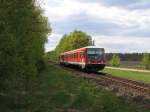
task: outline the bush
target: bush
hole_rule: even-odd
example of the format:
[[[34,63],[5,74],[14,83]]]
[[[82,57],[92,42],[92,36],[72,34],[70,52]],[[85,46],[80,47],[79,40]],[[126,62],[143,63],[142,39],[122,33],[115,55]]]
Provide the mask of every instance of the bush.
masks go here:
[[[142,63],[145,69],[150,69],[150,58],[148,53],[144,53],[142,61]]]
[[[47,34],[51,32],[50,26],[49,26],[47,18],[43,16],[43,12],[39,5],[37,7],[38,1],[39,0],[0,0],[0,16],[1,14],[0,21],[0,93],[5,95],[0,95],[0,97],[8,96],[5,99],[7,103],[12,102],[9,104],[15,104],[16,108],[19,104],[20,105],[25,109],[24,105],[28,105],[28,101],[30,101],[31,94],[34,92],[33,87],[36,80],[36,78],[40,71],[44,69],[44,62],[43,58],[44,54],[44,46],[47,39]],[[0,106],[4,102],[0,100]]]
[[[110,62],[110,65],[113,66],[118,67],[120,64],[120,60],[119,56],[114,54]]]

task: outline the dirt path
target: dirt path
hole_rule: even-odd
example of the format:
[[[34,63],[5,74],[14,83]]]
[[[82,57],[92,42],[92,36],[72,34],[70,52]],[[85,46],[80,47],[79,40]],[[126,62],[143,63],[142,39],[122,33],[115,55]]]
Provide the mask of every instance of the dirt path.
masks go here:
[[[130,71],[143,72],[145,72],[150,73],[150,70],[143,70],[135,69],[123,68],[115,67],[111,67],[107,66],[106,68],[113,69],[121,70]]]

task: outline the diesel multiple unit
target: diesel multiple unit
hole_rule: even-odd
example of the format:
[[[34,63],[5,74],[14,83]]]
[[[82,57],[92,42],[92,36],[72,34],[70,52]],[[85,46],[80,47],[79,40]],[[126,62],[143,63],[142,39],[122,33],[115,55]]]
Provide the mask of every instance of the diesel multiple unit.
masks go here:
[[[93,46],[87,46],[89,47],[85,47],[70,51],[66,52],[60,54],[59,58],[60,64],[65,65],[74,65],[79,67],[83,69],[83,70],[90,71],[96,71],[104,69],[105,65],[105,53],[104,48],[100,48]]]

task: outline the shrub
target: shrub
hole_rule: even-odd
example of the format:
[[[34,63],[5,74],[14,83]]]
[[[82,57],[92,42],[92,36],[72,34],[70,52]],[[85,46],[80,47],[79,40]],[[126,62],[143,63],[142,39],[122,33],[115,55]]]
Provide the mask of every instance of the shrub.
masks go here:
[[[114,54],[110,62],[110,65],[113,66],[118,67],[120,64],[120,60],[119,56]]]
[[[142,63],[145,69],[150,69],[150,58],[148,53],[144,53],[142,61]]]

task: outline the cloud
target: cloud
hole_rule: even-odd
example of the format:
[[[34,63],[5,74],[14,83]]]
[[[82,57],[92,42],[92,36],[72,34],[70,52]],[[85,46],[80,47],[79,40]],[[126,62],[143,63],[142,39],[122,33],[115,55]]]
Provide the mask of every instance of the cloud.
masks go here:
[[[46,50],[50,50],[55,48],[63,34],[68,33],[74,30],[74,29],[78,29],[86,32],[94,38],[95,38],[96,42],[100,42],[100,39],[95,37],[99,36],[100,37],[101,37],[103,43],[96,43],[96,45],[104,45],[104,47],[108,48],[112,48],[112,51],[120,52],[133,51],[131,52],[138,51],[139,49],[140,52],[145,51],[149,51],[150,47],[148,43],[149,42],[150,34],[150,9],[149,4],[150,2],[146,2],[143,0],[112,0],[99,0],[47,0],[46,5],[42,6],[45,10],[45,15],[48,16],[50,22],[51,22],[53,30],[51,37],[49,37],[49,41],[46,45]],[[107,43],[106,44],[106,40],[111,38],[112,40],[111,41],[107,41]],[[130,46],[131,42],[135,46]],[[126,40],[123,42],[119,40],[121,40]],[[139,40],[142,43],[138,43]],[[97,36],[93,36],[93,35],[97,35]],[[114,43],[117,42],[119,43]]]
[[[150,18],[149,13],[150,15],[150,9],[144,10],[133,10],[133,11],[119,7],[107,7],[103,5],[100,3],[85,2],[83,3],[78,1],[72,0],[62,0],[58,2],[59,1],[55,2],[59,5],[51,5],[52,2],[56,3],[52,0],[52,1],[48,3],[45,7],[46,11],[46,15],[49,17],[52,22],[55,21],[62,21],[69,17],[73,15],[77,15],[78,14],[83,13],[89,16],[97,19],[101,19],[110,21],[113,23],[121,25],[124,27],[130,27],[138,25],[142,27],[143,24],[141,23],[150,23]]]
[[[83,14],[79,14],[81,15],[75,15],[63,21],[59,21],[55,24],[54,22],[53,25],[54,27],[52,28],[56,29],[55,32],[63,33],[67,33],[73,31],[75,29],[81,30],[86,32],[92,35],[95,34],[99,34],[106,35],[104,34],[110,35],[114,34],[114,28],[120,29],[118,28],[121,28],[117,25],[110,23],[106,21],[96,20],[89,17]]]
[[[106,52],[150,52],[149,46],[150,47],[148,42],[150,42],[150,38],[146,37],[141,37],[143,38],[137,37],[123,37],[119,36],[121,37],[117,36],[119,37],[114,36],[116,37],[112,36],[102,36],[96,35],[98,36],[93,36],[94,40],[95,40],[95,44],[98,46],[103,47],[106,49]]]
[[[81,30],[86,32],[91,35],[97,35],[95,34],[99,35],[116,36],[126,36],[149,37],[150,35],[150,30],[148,24],[148,22],[145,26],[141,27],[138,25],[137,25],[130,27],[125,27],[121,25],[115,24],[110,21],[101,19],[96,19],[88,16],[84,14],[80,14],[78,15],[74,15],[68,18],[63,21],[59,21],[52,23],[52,26],[55,32],[64,34],[72,31],[75,29]]]
[[[48,37],[48,41],[45,45],[45,49],[46,53],[48,51],[54,50],[56,46],[59,42],[62,36],[61,34],[57,34],[53,33],[52,35]]]
[[[130,4],[126,7],[129,8],[131,10],[138,10],[141,9],[139,10],[144,9],[142,10],[146,9],[150,9],[150,1],[148,0],[140,0],[140,2],[136,2],[132,4]]]
[[[95,42],[96,46],[102,47],[105,48],[106,52],[120,52],[124,53],[131,52],[150,52],[150,48],[149,41],[150,43],[150,38],[146,37],[130,37],[114,36],[96,35],[94,36],[94,35],[92,36]],[[49,40],[47,44],[45,45],[46,51],[54,50],[55,47],[58,43],[62,36],[61,34],[53,34],[47,39]]]
[[[150,7],[150,0],[76,0],[80,2],[87,3],[87,2],[90,3],[95,3],[99,4],[99,3],[107,7],[118,7],[127,8],[131,10],[142,9],[146,9],[150,8],[149,5]]]
[[[79,8],[80,6],[78,8],[78,5],[80,5],[79,3],[72,0],[63,0],[59,1],[53,0],[49,0],[45,6],[43,6],[46,11],[46,12],[45,14],[49,17],[52,22],[55,21],[62,21],[68,17],[75,14],[80,12],[81,10]]]

